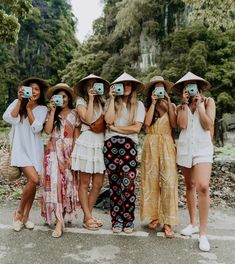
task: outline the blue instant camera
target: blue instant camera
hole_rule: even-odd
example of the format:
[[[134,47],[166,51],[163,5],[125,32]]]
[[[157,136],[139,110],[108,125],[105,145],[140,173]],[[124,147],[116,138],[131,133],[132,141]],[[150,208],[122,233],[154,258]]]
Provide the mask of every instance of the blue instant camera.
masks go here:
[[[63,106],[63,96],[61,95],[53,95],[52,98],[56,106],[60,107]]]
[[[165,91],[164,87],[156,87],[154,91],[154,92],[158,97],[159,99],[163,99],[165,95]]]
[[[93,88],[97,94],[98,95],[103,95],[104,93],[104,84],[102,83],[95,83],[93,87]]]
[[[194,96],[198,93],[198,89],[197,84],[193,83],[194,84],[187,84],[186,87],[186,91],[188,92],[190,96]]]
[[[28,98],[32,97],[32,88],[29,86],[23,86],[23,93],[22,98]]]
[[[122,83],[116,83],[112,86],[114,86],[116,94],[116,96],[120,96],[124,94],[124,87]]]

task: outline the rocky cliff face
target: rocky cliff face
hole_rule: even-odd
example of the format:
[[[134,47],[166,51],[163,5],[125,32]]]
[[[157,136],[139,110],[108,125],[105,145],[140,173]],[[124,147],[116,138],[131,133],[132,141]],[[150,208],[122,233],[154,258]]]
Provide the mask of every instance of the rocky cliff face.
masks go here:
[[[165,4],[164,9],[163,18],[159,22],[160,29],[157,34],[148,33],[149,29],[149,23],[143,24],[142,29],[139,40],[140,42],[140,48],[139,65],[138,65],[142,72],[146,71],[151,67],[158,66],[160,56],[161,56],[162,45],[161,42],[162,38],[167,36],[170,33],[178,30],[180,27],[189,25],[190,19],[190,15],[192,12],[192,8],[189,6],[180,7],[176,7],[170,4]]]

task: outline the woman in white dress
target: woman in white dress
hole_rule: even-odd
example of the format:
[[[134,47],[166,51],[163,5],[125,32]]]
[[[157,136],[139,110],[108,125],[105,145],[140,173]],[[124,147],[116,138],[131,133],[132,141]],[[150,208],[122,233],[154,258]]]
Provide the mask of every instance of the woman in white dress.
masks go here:
[[[82,123],[81,130],[81,134],[76,140],[74,149],[72,153],[72,170],[79,171],[79,198],[84,214],[83,227],[92,230],[98,230],[103,224],[101,220],[97,219],[92,215],[92,211],[100,191],[103,185],[105,167],[103,151],[104,141],[104,132],[96,133],[92,131],[90,125],[100,117],[103,113],[104,101],[102,95],[98,95],[94,88],[94,83],[103,83],[105,89],[108,89],[109,85],[107,81],[96,75],[91,74],[79,81],[75,88],[75,91],[79,96],[76,103],[77,111]]]
[[[210,251],[210,246],[206,236],[206,229],[208,217],[209,205],[209,184],[213,159],[213,147],[211,135],[211,131],[213,131],[215,116],[215,101],[211,98],[207,98],[201,93],[206,89],[210,88],[210,84],[202,78],[190,72],[189,72],[173,85],[177,91],[181,93],[182,99],[182,103],[177,109],[177,124],[181,130],[177,146],[177,162],[180,166],[185,179],[187,204],[190,217],[190,223],[185,229],[181,230],[181,234],[190,236],[194,233],[199,233],[199,248],[203,251]],[[197,196],[198,198],[199,217],[200,223],[200,229],[196,225],[196,212]]]
[[[34,77],[32,77],[23,81],[18,89],[18,98],[10,104],[3,115],[3,119],[12,125],[10,136],[10,142],[12,143],[11,150],[11,165],[14,166],[19,167],[26,177],[27,177],[28,181],[24,188],[20,203],[17,209],[14,213],[13,220],[13,228],[15,231],[19,231],[24,227],[30,229],[34,229],[34,224],[29,219],[29,214],[35,197],[36,187],[39,182],[39,178],[42,173],[43,147],[43,143],[41,139],[41,133],[47,114],[47,108],[45,105],[45,100],[44,93],[48,86],[47,82],[41,79]],[[28,98],[23,98],[24,94],[24,86],[30,86],[32,89],[32,95]]]

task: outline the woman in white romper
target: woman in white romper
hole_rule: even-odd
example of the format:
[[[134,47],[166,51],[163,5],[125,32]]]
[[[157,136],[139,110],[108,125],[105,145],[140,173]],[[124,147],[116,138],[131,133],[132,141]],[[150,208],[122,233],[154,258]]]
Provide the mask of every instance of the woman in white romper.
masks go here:
[[[42,173],[42,164],[44,148],[41,138],[41,133],[47,114],[47,107],[45,106],[44,91],[48,88],[48,84],[44,80],[33,77],[23,81],[18,90],[18,99],[14,100],[8,107],[3,115],[4,120],[12,125],[12,128],[10,134],[10,142],[12,143],[11,150],[11,165],[14,166],[19,167],[26,177],[27,177],[28,181],[24,188],[20,203],[18,209],[14,212],[13,221],[13,228],[15,231],[19,231],[24,227],[30,229],[34,229],[34,224],[29,219],[29,215],[34,199],[36,191],[36,187],[39,182],[39,178]],[[32,89],[32,96],[28,99],[22,98],[24,89],[23,86],[30,86]]]
[[[81,130],[81,134],[76,140],[74,149],[71,156],[72,158],[72,170],[79,171],[79,198],[84,214],[83,227],[92,230],[98,230],[103,225],[102,221],[96,218],[92,214],[92,210],[95,204],[100,191],[103,185],[105,168],[103,151],[104,141],[104,132],[99,133],[91,132],[90,125],[100,117],[103,113],[104,102],[102,96],[97,94],[93,88],[94,84],[98,82],[104,84],[105,89],[109,88],[109,83],[105,80],[98,76],[92,74],[82,79],[75,87],[75,91],[79,96],[77,99],[76,105],[78,113],[82,122]]]
[[[181,131],[177,145],[177,162],[180,166],[185,179],[187,201],[190,218],[190,224],[180,232],[181,234],[190,236],[194,233],[199,233],[199,248],[203,251],[210,251],[210,246],[206,236],[206,227],[208,218],[209,204],[209,184],[213,159],[213,146],[210,131],[213,129],[215,117],[215,104],[213,98],[205,98],[201,92],[211,87],[210,84],[205,80],[198,76],[190,72],[189,72],[173,85],[177,91],[182,93],[182,102],[177,110],[177,123]],[[198,202],[200,229],[196,225],[196,216],[197,194],[198,196]],[[196,92],[195,96],[192,93],[192,87]]]

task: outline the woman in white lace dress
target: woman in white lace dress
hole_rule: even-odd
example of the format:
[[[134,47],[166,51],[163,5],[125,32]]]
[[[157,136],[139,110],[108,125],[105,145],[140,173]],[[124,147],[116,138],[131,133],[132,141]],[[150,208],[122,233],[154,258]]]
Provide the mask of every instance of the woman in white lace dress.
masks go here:
[[[72,170],[79,171],[79,177],[80,181],[79,188],[79,197],[84,214],[83,227],[92,230],[98,230],[103,224],[101,220],[97,219],[92,215],[92,211],[103,184],[105,167],[103,154],[104,138],[104,132],[96,133],[92,131],[90,125],[100,117],[103,113],[104,101],[102,95],[98,95],[94,88],[94,83],[103,83],[106,90],[109,86],[109,83],[105,80],[98,76],[92,74],[79,81],[75,88],[75,92],[80,96],[77,98],[76,107],[82,123],[81,130],[81,135],[77,138],[72,155]]]

